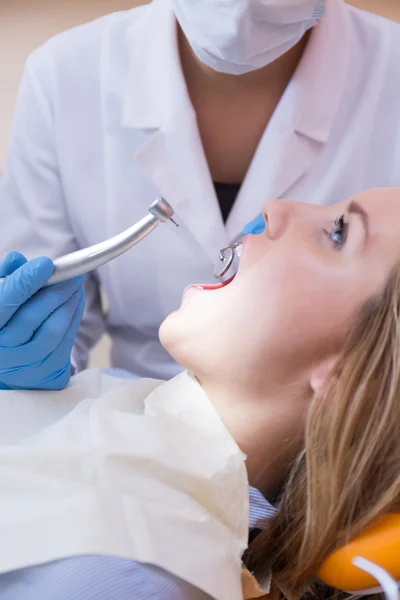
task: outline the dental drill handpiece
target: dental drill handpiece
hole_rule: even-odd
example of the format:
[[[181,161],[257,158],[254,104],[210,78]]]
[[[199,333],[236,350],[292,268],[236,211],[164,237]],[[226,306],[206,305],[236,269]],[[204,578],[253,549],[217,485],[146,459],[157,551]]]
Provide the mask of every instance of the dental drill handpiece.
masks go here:
[[[173,219],[174,211],[168,202],[164,199],[160,197],[149,206],[149,214],[137,223],[125,231],[108,240],[99,243],[85,249],[79,250],[56,259],[53,261],[55,268],[53,274],[49,279],[46,287],[75,277],[89,272],[111,261],[127,251],[142,240],[157,227],[159,223],[170,221],[178,226]],[[0,284],[4,280],[0,277]]]

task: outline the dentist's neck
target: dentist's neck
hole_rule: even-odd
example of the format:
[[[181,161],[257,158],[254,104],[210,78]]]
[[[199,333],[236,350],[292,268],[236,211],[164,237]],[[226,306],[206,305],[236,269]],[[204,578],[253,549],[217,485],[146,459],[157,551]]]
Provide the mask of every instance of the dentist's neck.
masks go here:
[[[311,392],[307,385],[293,386],[281,389],[279,393],[252,393],[247,387],[247,393],[243,392],[234,385],[224,383],[220,385],[214,381],[210,382],[203,379],[199,381],[222,421],[240,448],[247,457],[246,466],[250,484],[258,489],[272,502],[277,499],[294,459],[303,447],[306,407],[310,400]]]
[[[178,27],[181,63],[189,95],[196,114],[198,129],[211,176],[215,182],[242,184],[263,134],[299,62],[308,41],[308,34],[291,50],[274,62],[258,70],[238,76],[216,72],[198,60],[182,31]]]

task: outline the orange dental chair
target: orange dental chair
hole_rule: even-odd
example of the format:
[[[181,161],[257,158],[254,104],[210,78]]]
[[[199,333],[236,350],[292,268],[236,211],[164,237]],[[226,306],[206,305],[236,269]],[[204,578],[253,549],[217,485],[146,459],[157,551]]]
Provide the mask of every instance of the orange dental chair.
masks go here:
[[[334,552],[323,562],[317,576],[326,584],[337,589],[345,591],[353,595],[366,595],[383,592],[388,600],[400,600],[399,588],[400,584],[400,513],[387,515],[371,526],[359,536]]]

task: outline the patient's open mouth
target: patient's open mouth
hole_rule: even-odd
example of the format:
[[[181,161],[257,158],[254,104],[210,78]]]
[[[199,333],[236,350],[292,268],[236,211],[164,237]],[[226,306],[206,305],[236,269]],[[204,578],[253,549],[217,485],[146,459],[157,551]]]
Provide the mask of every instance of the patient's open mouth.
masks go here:
[[[215,268],[214,275],[220,281],[215,284],[193,284],[187,287],[184,291],[184,294],[190,290],[191,292],[198,291],[208,291],[217,290],[225,287],[232,282],[236,275],[240,258],[242,253],[243,243],[236,243],[231,246],[225,248],[220,251],[219,259]]]

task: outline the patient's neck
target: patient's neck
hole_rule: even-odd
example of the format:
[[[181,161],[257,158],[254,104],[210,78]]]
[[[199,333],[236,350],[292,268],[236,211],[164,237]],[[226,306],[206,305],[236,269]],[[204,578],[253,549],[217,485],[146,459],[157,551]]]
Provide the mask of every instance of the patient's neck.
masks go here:
[[[274,502],[280,492],[291,465],[303,446],[304,427],[306,408],[310,398],[310,390],[307,385],[289,386],[274,394],[243,393],[234,386],[219,385],[202,380],[201,385],[233,438],[247,457],[246,464],[250,484],[260,490],[269,501]]]

